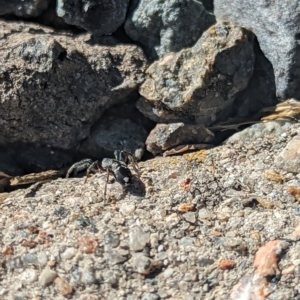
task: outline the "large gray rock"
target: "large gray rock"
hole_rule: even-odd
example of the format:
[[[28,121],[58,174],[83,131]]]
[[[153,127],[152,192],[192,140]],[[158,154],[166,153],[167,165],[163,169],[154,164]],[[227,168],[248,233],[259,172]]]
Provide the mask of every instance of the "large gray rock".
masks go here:
[[[141,49],[131,45],[117,45],[113,47],[94,45],[90,43],[88,34],[78,37],[70,35],[56,34],[50,30],[39,26],[0,22],[0,56],[2,60],[0,72],[0,102],[0,144],[6,144],[15,142],[40,144],[63,149],[70,149],[77,145],[80,141],[89,136],[90,128],[94,122],[100,118],[105,109],[113,105],[126,101],[144,79],[144,71],[146,67],[146,60]]]
[[[217,115],[222,113],[222,118],[226,118],[231,112],[230,110],[237,94],[246,88],[249,80],[252,75],[255,56],[253,50],[253,35],[241,28],[226,22],[220,22],[205,32],[194,47],[164,56],[161,60],[154,63],[147,69],[147,78],[140,88],[140,93],[144,99],[139,101],[138,108],[143,112],[147,111],[147,116],[156,122],[158,116],[164,123],[173,122],[177,119],[186,122],[194,122],[209,125],[216,121]],[[148,108],[152,105],[152,110]]]
[[[52,0],[8,0],[10,1],[4,0],[0,0],[0,15],[1,15],[13,14],[20,17],[35,17],[39,15],[47,8],[49,3]]]
[[[262,51],[272,64],[274,69],[276,84],[277,95],[283,99],[295,97],[300,98],[299,80],[300,78],[300,48],[298,43],[300,31],[300,2],[296,0],[286,1],[276,1],[262,0],[258,1],[238,0],[214,0],[214,11],[218,20],[224,19],[245,27],[251,29],[257,37]]]
[[[125,26],[126,33],[135,41],[141,43],[144,47],[150,59],[160,58],[167,53],[172,52],[177,52],[184,48],[193,46],[197,41],[205,30],[215,23],[215,17],[206,10],[201,1],[193,0],[173,0],[169,1],[153,0],[142,0],[138,2],[134,0],[131,8],[132,12],[126,21]]]
[[[108,35],[113,33],[125,20],[127,10],[129,2],[129,0],[87,0],[83,1],[65,0],[57,0],[57,12],[58,16],[63,18],[66,23],[78,26],[87,30],[97,35]]]

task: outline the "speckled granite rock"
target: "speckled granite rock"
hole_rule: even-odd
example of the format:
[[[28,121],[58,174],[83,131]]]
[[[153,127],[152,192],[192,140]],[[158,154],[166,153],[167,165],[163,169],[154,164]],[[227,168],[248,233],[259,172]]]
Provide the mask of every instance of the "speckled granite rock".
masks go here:
[[[146,146],[147,150],[155,155],[162,154],[164,151],[179,145],[186,144],[193,144],[208,143],[213,141],[214,134],[207,129],[201,124],[195,125],[190,125],[182,123],[173,123],[171,124],[157,124],[155,128],[151,131],[146,141]]]
[[[103,46],[92,44],[89,34],[76,37],[69,34],[58,34],[47,28],[35,25],[27,25],[20,23],[9,23],[1,22],[0,31],[2,37],[0,44],[5,46],[0,49],[0,54],[4,58],[0,75],[1,79],[0,88],[1,93],[0,122],[0,144],[7,144],[15,142],[31,143],[64,149],[69,149],[78,145],[80,141],[87,137],[94,122],[99,119],[104,111],[109,107],[126,100],[135,91],[144,79],[144,70],[147,64],[146,59],[141,49],[133,45]]]
[[[277,95],[284,100],[291,97],[300,98],[300,92],[298,85],[300,76],[299,69],[300,59],[299,61],[300,50],[298,44],[300,29],[300,4],[298,0],[293,0],[286,3],[281,1],[272,1],[264,0],[260,1],[234,0],[216,0],[214,3],[214,12],[218,20],[227,20],[239,25],[250,29],[257,37],[261,48],[264,54],[272,64],[275,76]]]
[[[223,119],[231,113],[232,105],[236,95],[246,87],[252,75],[254,60],[255,58],[252,45],[253,40],[253,36],[243,29],[227,22],[221,22],[209,28],[202,36],[194,47],[180,51],[179,53],[172,53],[165,56],[159,61],[152,64],[147,70],[146,80],[140,88],[140,93],[146,106],[151,105],[153,110],[145,109],[140,112],[148,112],[147,117],[154,120],[158,117],[165,118],[164,123],[173,122],[176,117],[183,121],[200,123],[208,125],[217,121],[217,113],[221,114]],[[142,103],[138,105],[141,107]]]
[[[267,130],[256,138],[219,146],[213,149],[197,151],[173,157],[159,157],[139,163],[140,178],[135,178],[133,184],[124,189],[116,182],[110,181],[107,186],[107,201],[102,198],[106,179],[102,174],[96,174],[85,183],[83,178],[59,179],[0,195],[0,231],[1,265],[0,270],[1,282],[0,299],[53,299],[99,299],[99,292],[104,299],[198,299],[209,300],[214,298],[219,300],[238,299],[248,299],[259,289],[263,288],[269,299],[293,299],[300,293],[300,264],[299,221],[300,173],[291,173],[277,168],[275,159],[294,138],[299,137],[300,124],[291,124],[280,134],[281,130]],[[266,279],[270,274],[272,281]]]
[[[296,173],[300,173],[300,140],[299,136],[296,136],[296,137],[292,139],[277,157],[275,162],[278,167],[285,170],[286,171]]]
[[[11,1],[4,0],[0,0],[0,15],[4,15],[13,14],[19,17],[35,17],[40,15],[48,6],[51,0],[9,0]]]
[[[63,18],[68,24],[72,24],[85,29],[91,32],[96,35],[109,35],[113,33],[125,20],[129,0],[87,0],[83,1],[65,0],[58,0],[57,5],[56,11],[58,16]]]
[[[214,15],[208,12],[203,5],[201,1],[187,0],[174,0],[170,1],[150,0],[142,0],[140,1],[133,1],[130,8],[131,12],[126,21],[125,26],[126,33],[135,41],[142,44],[150,59],[162,58],[166,54],[170,52],[177,52],[184,48],[193,46],[201,36],[203,32],[216,22]]]

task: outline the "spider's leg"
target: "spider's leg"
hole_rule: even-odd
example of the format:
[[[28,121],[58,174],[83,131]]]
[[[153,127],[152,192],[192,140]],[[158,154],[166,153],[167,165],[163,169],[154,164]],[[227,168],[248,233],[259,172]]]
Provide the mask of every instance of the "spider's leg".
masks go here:
[[[90,165],[87,170],[86,175],[86,177],[84,183],[86,183],[89,175],[90,175],[90,173],[94,172],[97,167],[99,170],[98,162],[97,160],[92,163]]]
[[[106,197],[107,185],[109,178],[110,173],[107,169],[107,175],[105,183],[104,192],[104,202],[106,202]]]
[[[140,170],[137,162],[135,158],[131,153],[127,153],[127,157],[130,164],[132,164],[134,170],[137,174],[139,179],[140,177]]]
[[[92,164],[92,160],[90,159],[85,159],[83,160],[73,164],[68,170],[66,176],[66,178],[69,178],[70,175],[73,171],[74,176],[76,176],[78,172],[83,170],[87,168]]]

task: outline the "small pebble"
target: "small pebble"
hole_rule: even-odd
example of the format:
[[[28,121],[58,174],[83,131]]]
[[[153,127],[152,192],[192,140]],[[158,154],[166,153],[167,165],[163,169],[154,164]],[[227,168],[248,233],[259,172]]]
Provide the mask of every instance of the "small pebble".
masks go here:
[[[159,298],[159,296],[154,294],[148,293],[147,293],[143,295],[141,299],[142,300],[158,300]]]
[[[38,275],[37,270],[33,269],[27,269],[22,273],[20,275],[20,280],[25,283],[28,284],[32,283],[38,280]]]
[[[159,245],[157,250],[158,252],[162,252],[164,250],[164,246],[163,245]]]
[[[191,223],[195,223],[196,221],[196,213],[194,212],[188,212],[184,214],[183,213],[183,218],[187,221]]]
[[[140,226],[135,226],[131,228],[129,234],[129,245],[131,250],[134,251],[138,251],[143,250],[146,245],[149,241],[150,235],[149,233],[144,232]]]
[[[69,260],[71,259],[77,254],[78,250],[72,247],[69,247],[71,248],[67,248],[62,254],[61,252],[61,258],[64,260]]]
[[[60,295],[66,296],[72,294],[73,290],[71,286],[64,280],[58,277],[58,278],[54,279],[56,280],[54,281],[59,290],[59,292],[62,294]]]
[[[141,274],[146,275],[151,273],[154,269],[160,265],[162,265],[157,262],[145,256],[141,253],[134,253],[132,257],[132,266],[134,271]]]
[[[120,239],[118,234],[114,232],[110,231],[106,233],[104,238],[105,242],[105,246],[107,247],[111,247],[114,248],[118,246],[120,242]]]
[[[229,260],[223,259],[225,260],[221,260],[219,263],[219,268],[222,270],[233,269],[236,265],[235,261],[231,260]]]
[[[32,265],[39,266],[39,262],[38,258],[35,254],[29,253],[25,253],[23,256],[23,261],[25,265]]]
[[[120,205],[120,211],[122,214],[122,215],[126,216],[131,214],[133,213],[135,209],[135,205],[133,204],[129,204],[123,203],[125,204]]]
[[[57,276],[57,273],[55,271],[48,269],[50,268],[45,268],[42,272],[39,278],[39,284],[44,287],[52,283]]]
[[[56,265],[56,261],[52,260],[49,260],[47,263],[48,266],[50,267],[54,267]]]
[[[166,278],[170,278],[174,272],[174,269],[170,268],[168,268],[163,272],[163,276]]]

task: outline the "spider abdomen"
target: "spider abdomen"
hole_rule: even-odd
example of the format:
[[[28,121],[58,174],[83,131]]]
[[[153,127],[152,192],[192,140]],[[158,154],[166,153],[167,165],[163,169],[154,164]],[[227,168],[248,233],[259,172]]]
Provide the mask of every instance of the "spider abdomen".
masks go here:
[[[101,163],[102,168],[103,168],[111,172],[114,176],[117,182],[123,185],[130,183],[132,175],[130,170],[126,164],[124,162],[114,159],[104,158]]]

